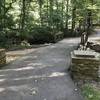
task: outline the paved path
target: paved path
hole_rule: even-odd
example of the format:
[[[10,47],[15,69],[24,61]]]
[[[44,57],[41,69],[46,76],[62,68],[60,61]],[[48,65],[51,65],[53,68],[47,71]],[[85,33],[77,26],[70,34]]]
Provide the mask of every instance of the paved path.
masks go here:
[[[49,46],[40,48],[33,52],[15,61],[11,64],[0,70],[0,100],[83,100],[81,95],[80,95],[78,90],[75,88],[77,88],[74,84],[69,75],[68,71],[67,71],[70,65],[70,53],[76,46],[79,41],[79,39],[66,39],[64,40],[59,42],[59,43]]]

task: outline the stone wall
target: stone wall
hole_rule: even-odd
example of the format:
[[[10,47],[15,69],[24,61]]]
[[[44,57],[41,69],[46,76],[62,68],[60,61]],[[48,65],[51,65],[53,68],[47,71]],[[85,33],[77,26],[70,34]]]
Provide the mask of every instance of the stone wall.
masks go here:
[[[77,80],[99,80],[99,67],[100,63],[99,58],[95,58],[83,57],[77,57],[72,54],[72,60],[71,73],[73,78]]]
[[[6,56],[5,49],[0,49],[0,66],[2,66],[6,64]]]

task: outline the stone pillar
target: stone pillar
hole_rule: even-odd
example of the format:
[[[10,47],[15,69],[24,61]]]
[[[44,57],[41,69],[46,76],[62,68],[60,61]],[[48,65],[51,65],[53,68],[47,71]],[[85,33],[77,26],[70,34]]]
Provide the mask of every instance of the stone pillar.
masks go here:
[[[6,56],[5,49],[0,49],[0,66],[2,66],[6,64]]]
[[[71,54],[72,60],[71,73],[73,78],[77,80],[99,80],[99,71],[100,61],[98,57],[95,57],[95,56],[94,52],[88,52],[87,54],[83,52],[87,52],[85,51],[82,52],[78,55],[77,53],[75,56],[74,52]],[[79,51],[80,50],[76,51],[79,52]],[[83,55],[80,55],[81,54]]]

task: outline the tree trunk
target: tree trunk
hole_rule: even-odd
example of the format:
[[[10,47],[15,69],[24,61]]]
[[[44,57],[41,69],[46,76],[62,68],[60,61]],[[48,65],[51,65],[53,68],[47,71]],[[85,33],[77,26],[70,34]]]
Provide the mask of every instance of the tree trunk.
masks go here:
[[[39,1],[39,9],[40,21],[40,26],[44,25],[43,24],[42,17],[42,3],[43,2]]]
[[[56,10],[58,16],[59,7],[58,2],[58,1],[59,0],[56,0],[56,5],[57,9]],[[56,29],[59,29],[59,23],[57,21],[56,25]]]
[[[2,25],[3,25],[2,21],[3,23],[2,18],[2,12],[3,14],[2,9],[2,5],[3,1],[1,0],[0,1],[0,31],[4,30],[3,29]]]
[[[49,8],[50,12],[50,27],[53,28],[53,23],[52,19],[53,13],[53,0],[49,0],[50,6]]]
[[[63,15],[64,11],[64,0],[62,0],[62,18],[61,25],[61,29],[64,29],[64,13]]]
[[[25,27],[25,21],[26,9],[26,0],[22,0],[22,15],[21,28],[22,32],[23,31]]]
[[[6,1],[4,0],[3,5],[3,30],[4,30],[6,26],[4,25],[7,23],[5,23],[6,11],[5,13],[6,10],[5,5]]]
[[[87,30],[86,28],[87,34],[87,40],[88,38],[88,34],[89,36],[92,25],[92,11],[90,10],[88,10],[87,19]]]
[[[49,0],[47,0],[47,27],[49,24],[48,20],[49,16]]]
[[[75,25],[76,21],[75,23],[76,13],[76,8],[75,6],[72,10],[72,28],[71,29],[73,33],[74,31]]]
[[[68,11],[69,7],[69,0],[67,0],[66,9],[66,28],[68,31],[68,13],[69,9]]]

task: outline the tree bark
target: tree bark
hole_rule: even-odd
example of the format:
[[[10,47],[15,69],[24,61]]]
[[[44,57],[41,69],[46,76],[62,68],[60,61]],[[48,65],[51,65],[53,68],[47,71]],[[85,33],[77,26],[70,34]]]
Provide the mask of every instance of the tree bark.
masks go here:
[[[25,13],[26,9],[26,0],[22,0],[22,15],[21,28],[22,32],[24,29],[25,23],[25,19],[26,11]]]
[[[59,0],[56,0],[56,5],[57,9],[56,10],[58,16],[59,7],[58,2],[58,1]],[[57,21],[56,25],[56,29],[59,29],[59,23]]]
[[[69,9],[68,11],[69,7],[69,0],[67,0],[66,9],[66,28],[68,31],[68,13]]]
[[[53,17],[53,0],[49,0],[50,5],[49,9],[50,11],[50,27],[53,28],[52,15]]]
[[[71,29],[73,33],[74,31],[75,25],[76,21],[75,23],[76,13],[76,8],[75,6],[72,10],[72,28]]]
[[[62,0],[62,16],[61,25],[61,29],[64,29],[64,0]]]

